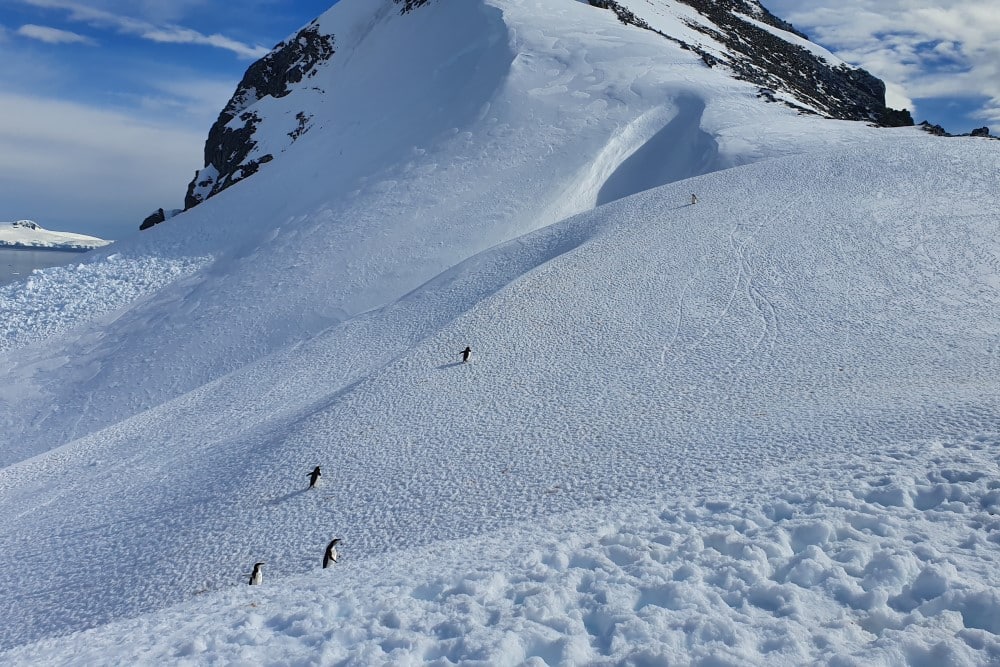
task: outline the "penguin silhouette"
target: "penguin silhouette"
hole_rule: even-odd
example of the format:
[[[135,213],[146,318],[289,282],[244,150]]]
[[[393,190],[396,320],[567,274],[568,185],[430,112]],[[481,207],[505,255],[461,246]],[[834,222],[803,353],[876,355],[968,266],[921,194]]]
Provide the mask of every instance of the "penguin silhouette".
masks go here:
[[[254,565],[249,581],[249,585],[260,585],[262,582],[262,566],[266,563],[262,562],[258,562]]]
[[[464,363],[468,362],[472,352],[471,347],[467,346],[461,353],[463,358],[462,361]]]
[[[698,199],[696,195],[692,193],[691,198],[691,204],[693,205],[698,203]]]
[[[309,488],[313,488],[316,484],[318,480],[321,475],[320,466],[316,466],[312,472],[308,474],[310,481]]]
[[[341,538],[335,538],[327,545],[323,560],[323,567],[324,569],[328,568],[330,564],[338,562],[338,553],[336,547],[337,544],[341,542]]]

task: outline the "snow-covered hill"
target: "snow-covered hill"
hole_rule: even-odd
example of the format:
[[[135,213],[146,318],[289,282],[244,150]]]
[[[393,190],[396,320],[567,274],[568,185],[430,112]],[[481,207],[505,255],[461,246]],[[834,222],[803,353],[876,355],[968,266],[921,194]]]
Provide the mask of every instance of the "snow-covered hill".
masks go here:
[[[27,220],[20,220],[13,222],[0,222],[0,248],[21,248],[39,250],[59,250],[82,251],[90,250],[108,245],[113,242],[95,237],[73,233],[46,230],[33,221]]]
[[[1000,159],[993,143],[801,115],[679,46],[664,59],[664,38],[576,0],[431,1],[400,18],[396,3],[341,0],[321,21],[337,27],[339,81],[358,94],[334,98],[313,92],[325,119],[257,172],[180,215],[73,268],[41,271],[27,292],[1,289],[0,524],[0,661],[13,664],[109,662],[604,664],[988,664],[1000,657],[1000,504],[997,348]],[[331,572],[318,566],[330,538],[343,537],[343,560]],[[266,561],[263,587],[245,587],[251,564]],[[307,474],[317,464],[324,472],[318,488],[306,491]]]

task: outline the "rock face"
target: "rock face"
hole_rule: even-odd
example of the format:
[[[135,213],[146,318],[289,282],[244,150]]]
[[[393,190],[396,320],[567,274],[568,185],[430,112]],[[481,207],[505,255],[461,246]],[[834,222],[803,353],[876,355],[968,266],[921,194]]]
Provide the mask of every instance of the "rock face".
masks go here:
[[[863,69],[844,66],[832,66],[805,47],[782,38],[747,18],[806,39],[805,35],[786,22],[774,16],[755,0],[678,0],[697,10],[708,22],[688,22],[688,26],[726,47],[732,56],[719,56],[700,46],[684,42],[652,28],[647,22],[616,0],[589,0],[591,5],[613,11],[622,22],[655,32],[699,54],[707,66],[723,65],[732,70],[737,77],[761,86],[761,97],[775,102],[774,91],[784,91],[831,118],[867,121],[886,126],[914,125],[909,111],[886,108],[884,83]]]
[[[166,215],[163,208],[159,208],[144,219],[139,228],[141,230],[147,229],[166,220]]]
[[[971,130],[970,136],[977,137],[990,137],[990,131],[988,126],[983,127]]]
[[[273,154],[253,155],[257,143],[254,136],[262,119],[249,107],[266,96],[278,98],[289,95],[293,85],[315,75],[319,66],[331,58],[336,52],[334,35],[322,34],[317,21],[313,21],[291,38],[276,45],[272,51],[248,69],[232,97],[209,132],[204,155],[205,167],[198,171],[188,186],[185,198],[185,211],[237,182],[255,173],[260,167],[273,159]],[[392,0],[401,7],[400,14],[406,14],[426,4],[431,0]],[[297,117],[300,125],[289,135],[294,142],[308,130],[309,116],[301,111]]]
[[[828,62],[811,49],[806,37],[788,23],[772,15],[756,0],[675,0],[696,9],[699,20],[685,19],[688,26],[705,38],[686,41],[658,30],[641,17],[655,11],[658,0],[584,0],[593,6],[612,11],[622,23],[652,32],[699,55],[706,66],[726,68],[734,77],[757,84],[761,101],[784,103],[804,113],[815,113],[837,119],[865,121],[885,126],[913,125],[909,112],[886,108],[884,83],[862,69]],[[328,92],[308,82],[338,53],[337,37],[322,30],[319,18],[251,65],[210,131],[204,149],[204,167],[198,170],[187,188],[183,209],[187,210],[253,174],[291,144],[309,132],[313,117],[307,100],[276,129],[274,119],[262,117],[260,101],[287,96],[296,90],[309,90],[322,96]],[[390,0],[364,0],[371,3],[382,1],[389,12],[394,4],[402,16],[434,3],[463,2],[470,0]],[[145,219],[140,228],[145,230],[171,217],[157,212]]]
[[[179,214],[182,210],[178,209],[164,210],[163,208],[159,208],[144,219],[140,226],[140,230],[144,230],[152,227]]]
[[[261,119],[250,107],[265,96],[278,98],[289,95],[292,85],[316,74],[318,65],[326,61],[335,53],[334,35],[322,35],[315,20],[288,40],[279,44],[267,55],[255,63],[248,69],[232,97],[209,132],[204,154],[205,167],[198,171],[189,185],[185,199],[185,211],[257,171],[261,165],[274,158],[270,154],[251,156],[257,145],[254,136]],[[300,123],[300,129],[293,140],[305,132],[304,123]]]

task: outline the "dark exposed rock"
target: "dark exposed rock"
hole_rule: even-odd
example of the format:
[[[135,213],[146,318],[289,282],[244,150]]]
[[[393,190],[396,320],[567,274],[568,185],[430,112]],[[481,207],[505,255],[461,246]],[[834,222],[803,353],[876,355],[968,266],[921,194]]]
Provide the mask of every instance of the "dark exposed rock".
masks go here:
[[[953,136],[945,130],[941,125],[928,123],[930,122],[923,120],[919,125],[924,131],[937,136]]]
[[[182,212],[180,209],[173,209],[165,211],[163,208],[159,208],[144,219],[139,228],[141,230],[145,230],[173,217]]]
[[[430,0],[393,0],[397,4],[402,4],[403,6],[399,14],[405,14],[428,3]]]
[[[305,113],[300,111],[295,115],[298,122],[297,128],[287,134],[293,142],[308,131],[310,127],[309,122],[312,117]]]
[[[977,137],[990,137],[990,131],[988,125],[980,128],[974,129],[971,131],[970,136]]]
[[[884,83],[863,69],[844,66],[832,66],[803,47],[789,42],[743,18],[750,15],[760,22],[805,38],[804,34],[769,12],[755,0],[680,0],[705,16],[714,27],[697,22],[688,22],[689,27],[724,45],[737,56],[721,60],[700,46],[688,44],[653,28],[645,21],[615,0],[589,0],[590,5],[613,11],[621,22],[655,32],[687,49],[695,51],[709,67],[719,64],[727,66],[738,78],[752,82],[766,89],[786,91],[800,101],[833,118],[866,121],[885,126],[901,126],[914,124],[909,111],[886,108]],[[788,104],[804,112],[802,105]],[[772,92],[769,101],[777,101]]]
[[[725,46],[728,53],[718,53],[658,31],[621,2],[641,7],[630,0],[587,0],[591,5],[613,11],[621,22],[653,32],[698,55],[706,67],[726,66],[737,77],[759,85],[758,97],[767,102],[779,102],[804,113],[820,113],[839,119],[864,120],[886,126],[913,125],[909,112],[890,109],[884,105],[885,84],[865,71],[845,66],[834,67],[801,46],[791,43],[759,26],[758,22],[806,38],[790,24],[770,14],[757,0],[679,0],[701,13],[707,20],[687,25]],[[251,65],[210,131],[204,150],[204,165],[189,183],[184,202],[186,210],[258,171],[260,167],[273,159],[273,154],[263,155],[256,138],[262,120],[253,106],[265,97],[282,98],[300,83],[316,74],[320,66],[336,54],[334,36],[322,34],[315,20],[292,37],[276,46],[268,55]],[[311,129],[312,116],[301,110],[295,117],[298,125],[286,134],[293,143]],[[430,4],[432,0],[393,0],[402,15]],[[158,211],[142,222],[144,230],[172,216]]]
[[[163,208],[159,208],[144,219],[140,225],[139,229],[144,230],[152,227],[166,220],[166,216]]]
[[[267,55],[250,66],[230,100],[211,129],[205,147],[204,168],[198,171],[189,185],[185,199],[185,211],[257,171],[260,165],[270,160],[272,156],[247,159],[257,145],[254,136],[261,119],[255,112],[246,110],[260,99],[268,96],[280,98],[290,93],[293,85],[316,73],[318,65],[328,60],[335,53],[333,36],[320,33],[318,24],[315,20],[287,41],[280,43]],[[305,124],[300,121],[300,134],[306,130]],[[242,123],[232,123],[237,118]]]

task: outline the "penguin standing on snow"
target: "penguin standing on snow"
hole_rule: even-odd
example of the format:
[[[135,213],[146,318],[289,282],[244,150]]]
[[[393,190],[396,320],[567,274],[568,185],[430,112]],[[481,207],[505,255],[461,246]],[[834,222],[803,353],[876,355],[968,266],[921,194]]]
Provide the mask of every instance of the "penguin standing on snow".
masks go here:
[[[341,538],[335,538],[327,545],[323,560],[323,567],[324,569],[328,568],[330,564],[338,562],[338,553],[336,547],[337,544],[341,542]]]
[[[262,562],[258,562],[254,565],[249,581],[249,585],[260,585],[262,582],[262,566],[266,563]]]
[[[694,205],[698,203],[698,199],[696,195],[692,193],[691,198],[691,205]]]
[[[310,481],[309,488],[313,488],[316,484],[318,480],[321,476],[320,466],[316,466],[312,472],[308,474]]]
[[[462,352],[461,350],[462,359],[463,363],[467,363],[472,353],[471,347],[467,346]]]

